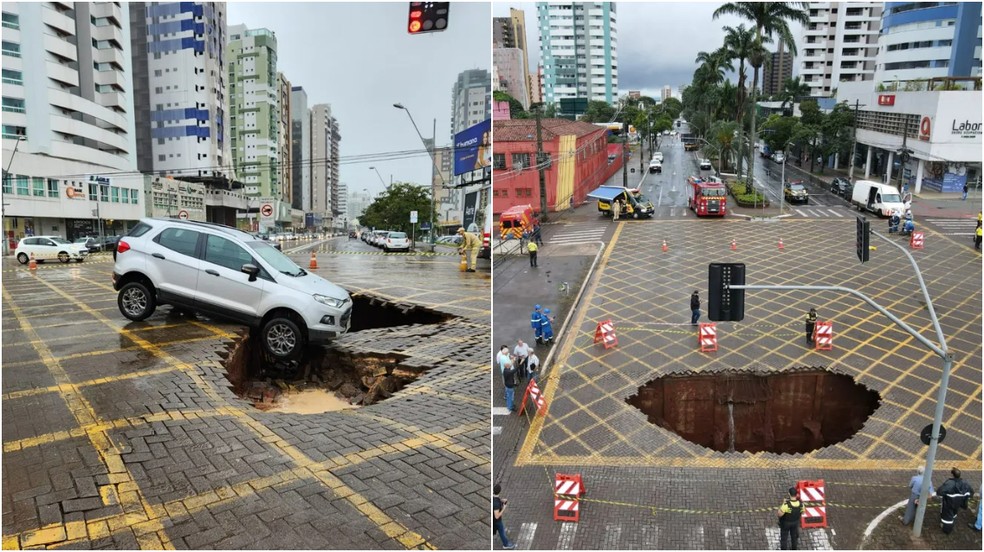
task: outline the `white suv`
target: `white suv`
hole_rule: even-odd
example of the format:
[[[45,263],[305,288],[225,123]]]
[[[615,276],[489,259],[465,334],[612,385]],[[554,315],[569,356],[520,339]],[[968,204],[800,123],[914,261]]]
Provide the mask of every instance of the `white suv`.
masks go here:
[[[234,228],[218,224],[168,219],[143,219],[119,242],[113,274],[114,289],[118,291],[118,305],[122,314],[130,320],[139,321],[151,316],[158,305],[167,304],[233,320],[247,325],[258,332],[264,351],[276,359],[289,360],[299,357],[306,343],[327,341],[349,330],[352,307],[351,297],[344,289],[301,268],[269,243]]]

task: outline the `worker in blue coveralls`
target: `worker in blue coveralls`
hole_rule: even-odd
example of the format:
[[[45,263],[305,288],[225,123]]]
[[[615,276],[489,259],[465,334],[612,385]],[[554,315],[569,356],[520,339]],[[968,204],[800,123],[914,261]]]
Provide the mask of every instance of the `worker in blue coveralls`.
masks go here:
[[[535,340],[537,344],[542,344],[542,322],[541,305],[538,304],[534,306],[534,310],[531,315],[531,328],[534,330]]]
[[[552,325],[553,318],[550,314],[550,308],[544,308],[541,318],[541,326],[543,343],[549,345],[553,339],[554,335]]]

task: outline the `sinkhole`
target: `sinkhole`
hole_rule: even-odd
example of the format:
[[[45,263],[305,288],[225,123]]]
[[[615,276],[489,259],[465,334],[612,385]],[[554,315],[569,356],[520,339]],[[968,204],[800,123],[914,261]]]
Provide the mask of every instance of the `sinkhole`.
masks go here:
[[[222,353],[226,375],[234,392],[261,410],[277,412],[316,413],[374,404],[385,400],[418,378],[430,368],[417,361],[411,368],[400,365],[407,356],[396,353],[353,352],[332,342],[326,345],[308,345],[301,358],[294,363],[276,362],[264,353],[257,339],[248,334]],[[427,338],[418,331],[403,333],[412,326],[433,325],[436,333],[439,325],[456,317],[418,305],[394,301],[368,294],[352,294],[353,307],[350,328],[343,340],[369,342],[379,339],[395,339],[398,344],[403,338],[408,343]]]
[[[792,454],[809,452],[841,442],[853,436],[880,404],[880,396],[849,377],[819,368],[809,368],[784,373],[762,374],[731,372],[694,375],[670,375],[651,380],[626,400],[645,414],[649,422],[671,431],[691,442],[721,452],[768,452]]]

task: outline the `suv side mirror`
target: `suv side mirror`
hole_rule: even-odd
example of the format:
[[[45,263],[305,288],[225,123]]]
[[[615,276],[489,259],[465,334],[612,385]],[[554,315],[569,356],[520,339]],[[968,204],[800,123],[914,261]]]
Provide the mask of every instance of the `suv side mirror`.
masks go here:
[[[249,275],[249,281],[252,282],[257,280],[257,276],[260,270],[256,265],[250,264],[244,264],[241,268],[241,272]]]

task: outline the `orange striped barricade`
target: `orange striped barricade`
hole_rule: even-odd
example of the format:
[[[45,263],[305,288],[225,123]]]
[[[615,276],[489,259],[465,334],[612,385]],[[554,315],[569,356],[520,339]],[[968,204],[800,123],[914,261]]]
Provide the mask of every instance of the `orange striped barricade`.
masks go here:
[[[520,407],[519,414],[523,414],[528,397],[536,407],[537,414],[544,415],[546,411],[546,402],[542,394],[535,381],[536,380],[531,379],[524,392]]]
[[[699,343],[701,352],[712,352],[718,350],[716,332],[716,323],[699,323]]]
[[[832,322],[828,321],[817,321],[814,331],[815,350],[832,350]]]
[[[585,491],[580,474],[562,474],[558,473],[555,478],[554,521],[560,521],[579,522],[579,502]]]
[[[812,481],[806,480],[802,481],[798,481],[796,486],[799,498],[803,506],[803,512],[801,518],[801,528],[825,528],[828,526],[826,508],[824,479]]]
[[[923,249],[924,241],[924,232],[916,232],[914,231],[910,238],[910,245],[911,249]]]
[[[603,343],[606,350],[619,344],[618,343],[613,323],[609,319],[604,321],[599,322],[597,326],[594,340],[594,344],[601,342]]]

